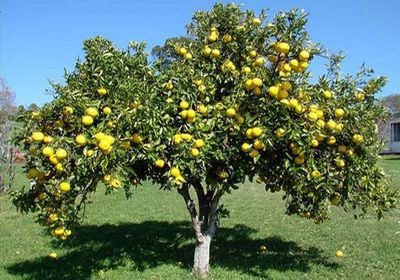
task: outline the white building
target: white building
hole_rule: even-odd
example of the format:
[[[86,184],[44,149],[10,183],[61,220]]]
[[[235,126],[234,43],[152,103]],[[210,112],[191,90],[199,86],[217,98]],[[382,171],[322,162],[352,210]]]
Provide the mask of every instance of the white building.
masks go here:
[[[389,132],[388,153],[400,153],[400,112],[398,113],[393,114],[393,118],[390,120],[388,125],[389,127]]]

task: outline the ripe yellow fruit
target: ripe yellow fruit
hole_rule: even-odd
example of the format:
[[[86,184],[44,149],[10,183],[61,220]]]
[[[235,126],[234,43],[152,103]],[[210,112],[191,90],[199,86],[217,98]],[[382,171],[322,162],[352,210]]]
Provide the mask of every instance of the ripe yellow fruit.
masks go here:
[[[336,256],[337,257],[344,257],[344,253],[342,251],[338,250],[338,252],[337,250],[335,254]]]
[[[289,61],[289,64],[291,68],[298,68],[299,66],[299,61],[297,59],[293,59]]]
[[[193,147],[194,146],[196,148],[202,148],[204,145],[205,144],[203,140],[202,139],[199,139],[195,140]]]
[[[165,165],[165,164],[164,160],[160,159],[157,159],[154,163],[155,166],[159,168],[163,168]]]
[[[305,161],[305,160],[304,156],[299,156],[301,155],[297,156],[296,156],[294,160],[294,162],[298,165],[300,165],[304,163]]]
[[[75,137],[75,142],[79,145],[85,145],[87,142],[87,140],[85,136],[86,135],[80,134]]]
[[[299,59],[303,61],[307,61],[309,59],[310,55],[308,51],[304,50],[302,50],[299,54]]]
[[[188,110],[187,111],[187,117],[188,119],[192,119],[195,118],[196,114],[194,110],[190,109]]]
[[[208,41],[212,43],[218,40],[218,36],[217,33],[213,32],[209,35],[208,40]]]
[[[65,106],[63,109],[63,114],[66,115],[72,115],[74,111],[74,109],[70,106]]]
[[[93,119],[91,116],[86,115],[82,117],[82,122],[85,126],[89,126],[92,125],[94,120]]]
[[[264,65],[266,61],[264,57],[259,57],[254,61],[254,65],[257,66],[262,66]]]
[[[54,154],[50,156],[49,159],[50,163],[54,164],[52,165],[56,165],[60,162],[59,161],[55,154]]]
[[[164,90],[169,91],[173,89],[173,85],[172,82],[168,82],[166,83],[165,83],[163,87],[164,87]]]
[[[331,120],[329,120],[326,124],[327,128],[331,130],[335,130],[337,125],[337,123],[335,121]]]
[[[49,221],[52,222],[56,222],[59,218],[57,213],[51,213],[48,218]]]
[[[171,168],[170,172],[171,176],[176,178],[176,177],[180,176],[180,172],[178,168],[176,167],[172,167],[174,168]]]
[[[173,138],[174,144],[178,144],[182,142],[183,139],[182,138],[180,134],[177,134],[173,136]]]
[[[278,128],[275,132],[275,133],[278,138],[282,138],[285,134],[286,133],[285,129],[281,128]]]
[[[345,111],[343,109],[339,108],[338,108],[336,109],[335,109],[334,113],[337,118],[341,118],[345,115]]]
[[[197,156],[201,153],[200,152],[197,148],[192,148],[190,152],[192,156],[196,157]]]
[[[249,154],[250,157],[255,158],[259,157],[259,151],[255,149],[252,149]]]
[[[253,58],[257,57],[257,52],[255,50],[251,50],[249,53],[249,55],[252,59]]]
[[[102,110],[105,115],[110,115],[112,111],[110,107],[104,107],[103,110]]]
[[[198,85],[198,90],[201,92],[205,92],[207,88],[206,87],[205,85],[200,85],[199,87]]]
[[[246,66],[242,68],[242,72],[245,74],[247,74],[251,73],[251,68],[247,66]]]
[[[314,170],[313,172],[312,170],[311,177],[315,179],[315,178],[319,178],[321,175],[321,174],[318,170]]]
[[[333,93],[332,92],[328,90],[324,90],[323,93],[323,97],[326,99],[331,99],[333,97]]]
[[[272,63],[274,63],[278,60],[277,56],[273,55],[268,55],[268,61]]]
[[[277,98],[278,100],[287,99],[287,98],[289,95],[288,91],[282,89],[280,90],[279,90]]]
[[[186,101],[182,100],[179,105],[181,106],[179,107],[183,110],[187,109],[189,107],[189,103]]]
[[[299,69],[302,70],[306,70],[304,69],[308,68],[309,65],[307,61],[303,61],[299,63]]]
[[[263,83],[262,79],[258,78],[253,78],[252,80],[252,84],[256,87],[260,87],[264,84]]]
[[[225,34],[223,37],[223,42],[226,43],[230,43],[232,40],[232,36],[229,34]]]
[[[290,45],[288,43],[284,42],[280,42],[276,44],[275,45],[275,50],[279,52],[280,53],[285,54],[289,52],[290,50]]]
[[[220,51],[217,49],[212,49],[211,53],[210,54],[211,57],[214,58],[218,58],[220,55]]]
[[[336,143],[336,138],[334,136],[330,136],[327,140],[327,143],[330,145],[332,145]]]
[[[111,181],[111,175],[108,174],[103,176],[103,180],[108,183],[109,182]]]
[[[45,136],[43,139],[43,142],[46,144],[48,144],[52,142],[53,141],[53,137],[49,136]]]
[[[112,148],[111,144],[110,143],[110,142],[103,140],[98,144],[99,149],[105,154],[109,154],[111,152]]]
[[[32,136],[32,140],[36,142],[42,142],[44,138],[44,134],[42,132],[38,131],[34,132],[33,131],[31,138]]]
[[[365,95],[363,93],[359,92],[357,93],[356,93],[355,97],[357,101],[361,101],[360,102],[364,100],[365,99]]]
[[[93,138],[95,138],[96,142],[99,142],[104,139],[106,135],[104,133],[100,132],[99,132],[95,134],[94,133]]]
[[[281,84],[281,89],[288,91],[290,91],[292,88],[292,86],[290,82],[286,81]]]
[[[203,54],[207,56],[209,56],[212,50],[209,46],[205,46],[203,50]]]
[[[262,129],[259,127],[254,127],[252,130],[251,135],[252,133],[252,136],[256,138],[257,137],[259,137],[262,133]]]
[[[51,147],[47,146],[43,148],[42,151],[42,155],[46,157],[49,157],[53,155],[54,154],[54,150]]]
[[[53,232],[54,235],[59,236],[64,234],[64,228],[62,227],[58,227],[54,229]]]
[[[311,146],[315,148],[319,146],[319,141],[316,139],[312,139],[311,144]]]
[[[263,149],[264,145],[265,144],[261,141],[257,139],[257,140],[254,141],[253,146],[255,149],[259,150]]]
[[[308,115],[308,119],[313,122],[317,121],[318,119],[318,117],[316,113],[314,112],[309,112]]]
[[[247,138],[252,139],[253,139],[253,137],[252,128],[248,128],[250,129],[247,129],[245,133]]]
[[[59,186],[59,190],[63,192],[67,192],[71,190],[71,187],[69,183],[65,181],[64,181],[60,183]]]
[[[61,172],[60,173],[64,171],[64,168],[62,164],[61,163],[57,163],[56,167],[55,167],[57,172]]]
[[[268,88],[268,92],[272,97],[276,98],[278,95],[280,89],[278,89],[280,88],[276,86],[272,86]]]
[[[137,144],[141,143],[142,142],[142,138],[138,133],[134,133],[131,138],[134,143]]]
[[[188,52],[186,48],[182,47],[180,49],[179,47],[178,53],[183,56],[185,56]]]
[[[359,144],[364,142],[364,137],[362,135],[358,134],[354,134],[352,138],[353,143],[358,144]]]
[[[57,149],[56,153],[56,157],[60,160],[62,160],[66,158],[68,154],[66,150],[61,148],[59,149]]]
[[[85,114],[94,118],[98,116],[99,113],[98,112],[97,108],[91,107],[90,107],[85,110]]]
[[[187,110],[182,110],[179,114],[182,119],[186,119],[187,117]]]
[[[245,142],[245,143],[242,144],[241,149],[242,151],[246,153],[250,151],[252,148],[250,144]]]
[[[258,18],[253,18],[251,22],[254,26],[259,26],[261,24],[261,20]]]
[[[324,128],[325,126],[325,121],[321,119],[320,118],[317,122],[317,124],[320,128]]]
[[[254,89],[253,80],[251,79],[247,79],[249,80],[246,80],[244,87],[248,90],[250,90]]]
[[[335,163],[338,168],[343,168],[345,165],[345,161],[342,159],[337,159],[336,158]]]
[[[92,150],[88,150],[84,152],[84,156],[85,155],[89,157],[91,157],[94,153],[94,151]]]
[[[110,183],[113,188],[118,189],[120,188],[122,184],[120,180],[116,178],[115,178],[113,179],[112,179]]]
[[[228,108],[226,111],[226,115],[231,118],[235,116],[236,112],[234,108]]]
[[[188,54],[185,54],[184,58],[187,60],[191,60],[193,57],[194,56],[190,53],[186,53]]]
[[[101,87],[97,89],[97,93],[101,96],[105,96],[103,95],[107,94],[107,89],[103,88],[105,87]]]

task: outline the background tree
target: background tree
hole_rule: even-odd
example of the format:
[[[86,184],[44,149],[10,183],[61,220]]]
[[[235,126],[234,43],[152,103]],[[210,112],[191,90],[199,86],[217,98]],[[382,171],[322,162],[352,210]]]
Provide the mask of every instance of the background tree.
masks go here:
[[[382,101],[383,103],[388,109],[391,113],[395,113],[400,112],[400,94],[391,94],[393,95],[386,96],[382,98]]]
[[[5,191],[11,186],[15,175],[15,167],[13,164],[13,149],[9,142],[10,133],[12,129],[13,125],[13,119],[16,113],[16,108],[14,105],[15,94],[13,92],[6,84],[4,79],[0,78],[0,145],[0,192]]]
[[[37,212],[39,222],[48,227],[53,235],[64,241],[72,234],[71,228],[80,218],[80,208],[102,180],[108,193],[123,187],[129,198],[132,187],[144,180],[151,180],[165,190],[177,189],[187,207],[195,234],[196,243],[193,271],[202,276],[208,276],[210,244],[219,224],[219,218],[228,211],[220,206],[220,197],[240,187],[246,179],[263,182],[267,191],[281,191],[287,205],[287,214],[296,214],[319,223],[327,219],[331,205],[361,209],[362,213],[372,206],[380,218],[383,213],[396,205],[398,196],[388,190],[384,174],[375,164],[382,146],[376,132],[376,121],[386,112],[374,96],[387,81],[382,77],[371,77],[371,73],[363,69],[355,75],[340,75],[339,56],[332,56],[327,74],[314,83],[310,82],[309,62],[322,51],[310,39],[305,29],[306,15],[294,10],[267,20],[264,12],[257,16],[251,11],[242,11],[238,6],[217,4],[210,12],[197,12],[188,28],[189,40],[172,40],[153,53],[163,58],[149,64],[143,44],[131,43],[127,50],[118,50],[107,40],[96,38],[84,42],[85,60],[77,62],[75,71],[66,74],[65,85],[54,85],[55,99],[36,112],[27,111],[19,118],[25,125],[15,139],[29,153],[26,166],[27,175],[32,181],[32,187],[24,192],[14,192],[14,203],[20,210]]]

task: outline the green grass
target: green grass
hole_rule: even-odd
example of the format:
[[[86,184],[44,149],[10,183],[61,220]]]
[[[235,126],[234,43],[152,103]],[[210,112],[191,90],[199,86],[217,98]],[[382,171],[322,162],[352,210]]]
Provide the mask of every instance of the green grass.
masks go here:
[[[30,279],[34,280],[51,279],[194,279],[190,272],[193,250],[193,235],[184,204],[176,192],[159,191],[156,187],[147,184],[134,190],[133,200],[126,200],[122,192],[105,197],[101,189],[92,198],[94,204],[88,205],[86,218],[82,226],[76,229],[75,238],[61,245],[45,234],[40,226],[33,223],[33,215],[20,215],[13,209],[5,196],[0,196],[0,279]],[[216,239],[212,242],[211,279],[400,279],[400,209],[388,214],[379,222],[372,214],[356,221],[351,214],[334,207],[332,211],[331,220],[319,225],[303,219],[284,215],[284,205],[279,194],[265,193],[262,186],[248,183],[222,201],[231,211],[231,218],[222,220]],[[393,189],[400,189],[400,157],[384,157],[380,162],[388,175]],[[57,260],[50,259],[47,255],[54,250],[60,256]],[[345,258],[335,257],[336,250],[343,250]],[[26,181],[20,173],[16,184],[22,184]],[[261,245],[266,246],[267,251],[263,253],[258,252]]]

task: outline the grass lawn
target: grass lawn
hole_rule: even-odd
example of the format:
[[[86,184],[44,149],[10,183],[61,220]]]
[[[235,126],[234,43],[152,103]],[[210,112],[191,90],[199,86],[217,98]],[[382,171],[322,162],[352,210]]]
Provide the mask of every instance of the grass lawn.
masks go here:
[[[87,209],[87,215],[83,225],[75,230],[75,238],[61,245],[45,234],[40,226],[33,223],[33,215],[19,215],[11,206],[5,195],[0,196],[0,279],[30,279],[34,280],[57,279],[194,279],[190,273],[194,248],[193,235],[183,200],[176,192],[159,191],[157,187],[147,184],[134,191],[133,199],[126,200],[122,191],[105,197],[100,189],[92,198],[93,203]],[[248,183],[232,194],[225,196],[222,202],[231,210],[231,218],[222,220],[216,239],[212,242],[211,279],[400,279],[400,209],[388,214],[379,223],[374,215],[368,215],[362,219],[355,220],[351,214],[333,206],[331,220],[319,225],[301,218],[284,216],[284,205],[279,194],[266,193],[261,185]],[[384,157],[380,162],[388,175],[393,189],[400,189],[400,157]],[[58,259],[50,259],[47,255],[54,251],[59,255]],[[22,174],[18,174],[17,183],[22,184],[26,182]],[[336,250],[342,250],[345,255],[342,259],[335,256]],[[261,245],[266,246],[267,252],[258,252]]]

